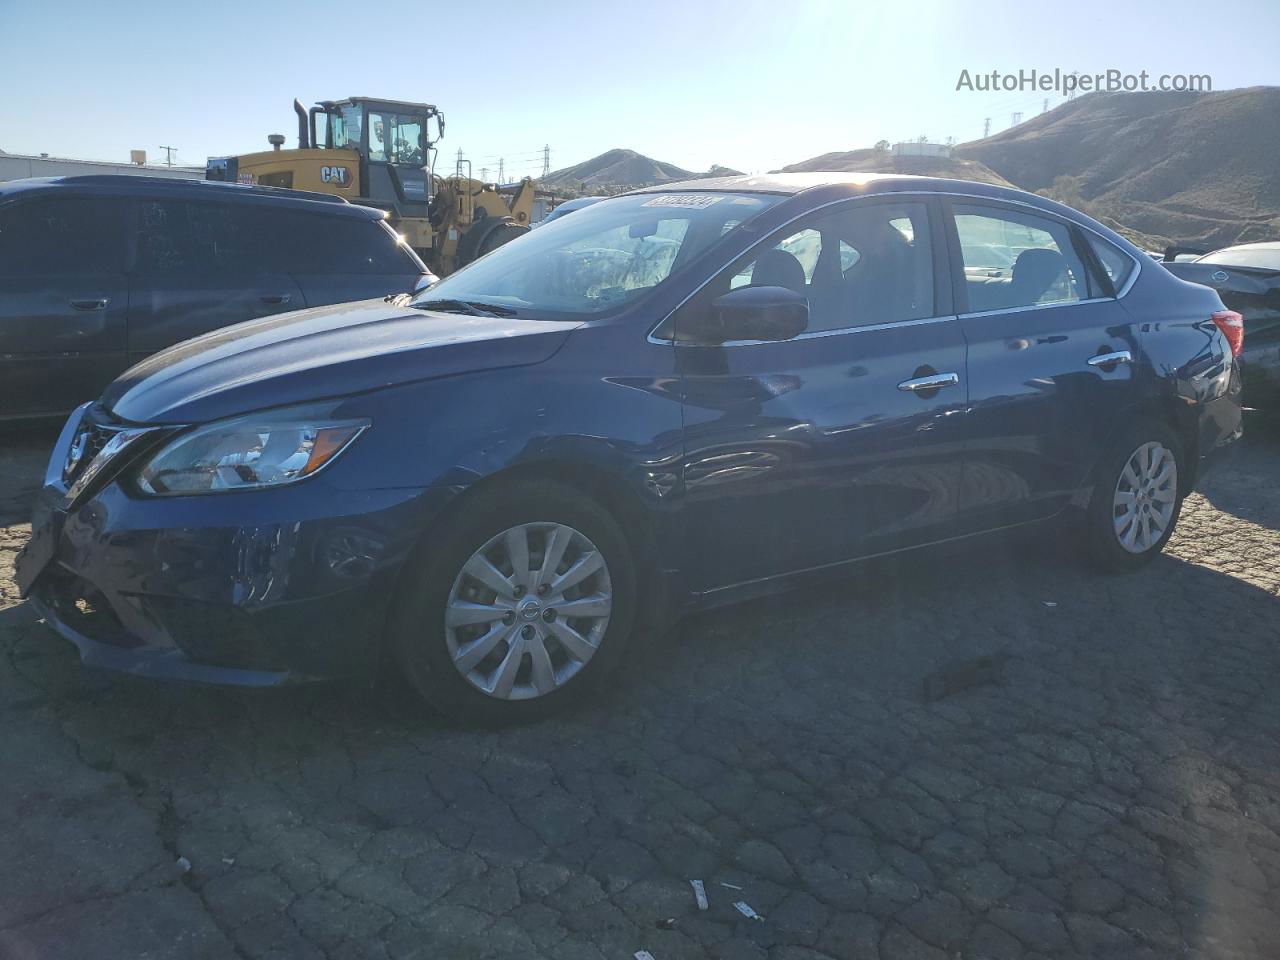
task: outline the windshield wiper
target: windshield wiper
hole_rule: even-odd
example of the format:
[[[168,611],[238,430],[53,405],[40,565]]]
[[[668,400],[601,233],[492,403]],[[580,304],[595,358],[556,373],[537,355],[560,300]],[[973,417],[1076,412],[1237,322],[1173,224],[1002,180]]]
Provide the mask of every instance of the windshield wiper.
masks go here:
[[[415,308],[445,312],[465,313],[473,316],[494,317],[513,317],[517,315],[517,311],[510,308],[486,303],[482,303],[453,299],[440,299],[416,302],[412,304]]]

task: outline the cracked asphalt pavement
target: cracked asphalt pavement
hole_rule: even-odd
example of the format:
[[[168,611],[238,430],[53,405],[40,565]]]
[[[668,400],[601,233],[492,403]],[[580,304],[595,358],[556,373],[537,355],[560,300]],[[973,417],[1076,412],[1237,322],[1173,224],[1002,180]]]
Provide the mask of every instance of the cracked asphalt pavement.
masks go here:
[[[643,637],[607,697],[555,721],[500,732],[458,728],[420,708],[404,690],[316,686],[261,692],[164,685],[91,674],[17,596],[11,570],[51,436],[27,434],[0,439],[0,956],[16,958],[623,958],[853,958],[1280,957],[1280,563],[1280,441],[1255,429],[1238,455],[1189,500],[1168,554],[1138,575],[1107,579],[1083,571],[1065,550],[1006,544],[864,567],[846,581],[693,619],[665,637]],[[688,880],[704,880],[710,909],[699,912]],[[733,902],[748,903],[763,919],[743,917]]]

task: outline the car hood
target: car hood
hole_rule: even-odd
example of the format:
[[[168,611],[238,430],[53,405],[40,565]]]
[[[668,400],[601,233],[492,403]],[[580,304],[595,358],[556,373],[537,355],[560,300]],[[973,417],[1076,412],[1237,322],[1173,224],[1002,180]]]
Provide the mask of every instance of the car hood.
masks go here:
[[[101,402],[116,418],[137,423],[197,423],[267,408],[350,394],[453,374],[539,363],[553,355],[578,323],[542,321],[429,312],[379,299],[293,312],[231,326],[173,346],[136,364],[106,389]]]

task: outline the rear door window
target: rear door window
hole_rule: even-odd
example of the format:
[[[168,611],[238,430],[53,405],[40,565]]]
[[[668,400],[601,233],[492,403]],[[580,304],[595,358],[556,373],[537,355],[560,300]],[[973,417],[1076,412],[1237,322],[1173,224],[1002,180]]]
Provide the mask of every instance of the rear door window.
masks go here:
[[[1060,221],[1000,206],[954,204],[954,218],[962,256],[969,311],[977,312],[1076,302],[1089,298],[1087,272],[1073,247],[1071,227]]]
[[[42,197],[13,201],[0,207],[0,277],[101,275],[119,273],[123,270],[123,202],[112,198],[67,197]]]
[[[261,224],[254,210],[246,205],[217,204],[165,199],[143,199],[139,205],[136,262],[138,272],[145,274],[207,273],[218,274],[262,271],[266,247],[261,243],[260,230]]]

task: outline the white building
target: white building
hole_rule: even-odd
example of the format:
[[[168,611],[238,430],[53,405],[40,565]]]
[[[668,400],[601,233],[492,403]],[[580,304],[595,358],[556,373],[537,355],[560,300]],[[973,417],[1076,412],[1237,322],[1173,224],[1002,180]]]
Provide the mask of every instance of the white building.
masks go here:
[[[193,179],[204,179],[204,169],[191,167],[173,167],[128,163],[80,160],[11,154],[0,151],[0,181],[5,181],[33,177],[48,177],[104,174],[135,175]]]
[[[893,156],[937,157],[950,158],[953,148],[948,144],[914,141],[895,143],[892,147]]]

